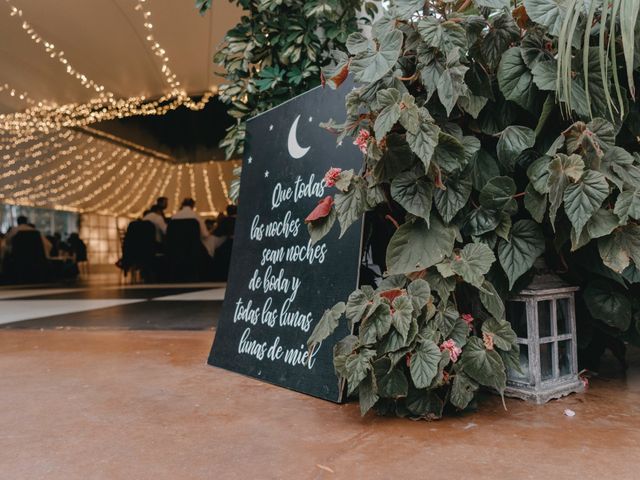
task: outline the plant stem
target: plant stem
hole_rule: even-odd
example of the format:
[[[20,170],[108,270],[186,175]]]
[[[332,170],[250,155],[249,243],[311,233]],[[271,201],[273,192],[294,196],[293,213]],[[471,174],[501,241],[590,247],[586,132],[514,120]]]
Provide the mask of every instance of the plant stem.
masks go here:
[[[399,227],[399,225],[397,221],[389,214],[387,214],[386,216],[385,214],[385,219],[386,219],[392,222],[396,228],[397,230]]]

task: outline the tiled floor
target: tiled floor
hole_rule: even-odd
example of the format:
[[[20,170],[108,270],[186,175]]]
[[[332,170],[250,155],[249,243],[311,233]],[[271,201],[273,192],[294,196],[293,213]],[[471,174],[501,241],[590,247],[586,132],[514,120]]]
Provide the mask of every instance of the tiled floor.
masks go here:
[[[138,285],[103,285],[95,283],[83,283],[76,287],[41,286],[37,287],[7,287],[0,289],[0,328],[58,329],[63,328],[114,329],[142,329],[195,330],[212,329],[215,325],[225,292],[224,283]]]

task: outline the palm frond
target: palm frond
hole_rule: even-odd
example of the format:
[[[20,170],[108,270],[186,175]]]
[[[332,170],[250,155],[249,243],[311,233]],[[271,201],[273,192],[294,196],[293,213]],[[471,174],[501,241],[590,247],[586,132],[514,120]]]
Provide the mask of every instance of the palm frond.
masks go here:
[[[635,87],[633,75],[635,40],[635,30],[636,24],[640,10],[640,0],[623,0],[620,6],[620,23],[624,57],[626,66],[627,80],[631,96],[635,101]]]
[[[626,82],[631,96],[635,101],[635,87],[633,75],[635,48],[636,23],[640,14],[640,0],[568,0],[558,39],[556,91],[558,100],[562,102],[564,111],[568,114],[572,109],[572,84],[574,73],[572,69],[574,53],[574,39],[578,29],[581,25],[580,20],[584,15],[585,21],[582,42],[582,62],[586,99],[589,115],[593,118],[591,93],[589,87],[589,55],[593,30],[597,24],[599,29],[597,47],[599,60],[600,74],[603,80],[603,90],[604,100],[611,119],[624,118],[625,114],[624,90],[620,82],[618,59],[618,41],[622,44],[626,75]]]

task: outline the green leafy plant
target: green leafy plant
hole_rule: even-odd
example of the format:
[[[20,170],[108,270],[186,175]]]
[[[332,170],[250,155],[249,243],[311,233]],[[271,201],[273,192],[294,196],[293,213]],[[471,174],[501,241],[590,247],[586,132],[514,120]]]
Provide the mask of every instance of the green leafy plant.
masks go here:
[[[364,154],[362,172],[330,170],[324,182],[338,191],[323,204],[331,206],[307,219],[312,239],[317,241],[338,222],[342,232],[364,214],[385,216],[397,226],[386,247],[384,279],[377,289],[365,286],[325,313],[308,341],[311,349],[328,336],[344,316],[355,333],[337,344],[333,353],[336,371],[359,396],[362,414],[370,409],[421,418],[438,418],[448,405],[464,410],[481,384],[502,393],[508,369],[519,369],[515,335],[505,317],[504,299],[530,281],[534,261],[543,254],[550,266],[585,293],[577,298],[582,347],[597,337],[638,340],[640,305],[634,293],[640,280],[640,199],[639,110],[633,98],[633,78],[638,75],[638,53],[629,42],[629,19],[605,12],[609,5],[559,0],[525,0],[510,11],[510,2],[498,0],[433,1],[396,0],[373,25],[371,38],[353,32],[346,41],[347,51],[334,53],[334,64],[324,70],[328,85],[336,88],[350,73],[360,86],[346,96],[347,117],[344,123],[330,122],[323,126],[337,134],[339,142],[351,135]],[[600,53],[603,30],[609,52],[624,52],[625,62]],[[640,35],[634,18],[632,31],[636,46]],[[637,9],[619,6],[621,10],[637,16]]]
[[[344,48],[348,35],[358,30],[358,23],[365,23],[378,11],[374,3],[360,0],[234,0],[236,4],[246,11],[238,24],[225,35],[223,43],[214,58],[214,62],[223,67],[225,81],[219,88],[219,98],[230,106],[228,113],[238,121],[227,130],[227,134],[220,144],[228,159],[242,154],[245,135],[244,121],[297,95],[304,92],[320,83],[320,67],[328,63],[330,50]],[[212,0],[196,0],[196,7],[202,14],[211,7]],[[367,15],[358,15],[362,8]]]

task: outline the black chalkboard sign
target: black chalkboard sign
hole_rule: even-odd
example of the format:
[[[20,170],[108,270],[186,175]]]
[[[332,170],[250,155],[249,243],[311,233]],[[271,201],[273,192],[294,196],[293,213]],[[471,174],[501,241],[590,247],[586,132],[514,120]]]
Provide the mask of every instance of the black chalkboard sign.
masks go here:
[[[322,198],[337,192],[324,186],[323,176],[330,167],[359,170],[363,156],[350,141],[336,147],[336,136],[319,127],[320,121],[345,118],[344,97],[351,86],[345,83],[338,91],[316,88],[248,121],[237,219],[229,278],[223,307],[209,360],[210,364],[328,400],[341,401],[341,392],[332,362],[332,348],[337,341],[349,333],[344,323],[308,359],[307,339],[325,310],[345,298],[357,287],[362,233],[361,221],[352,226],[340,240],[337,222],[329,234],[313,246],[304,220]]]

